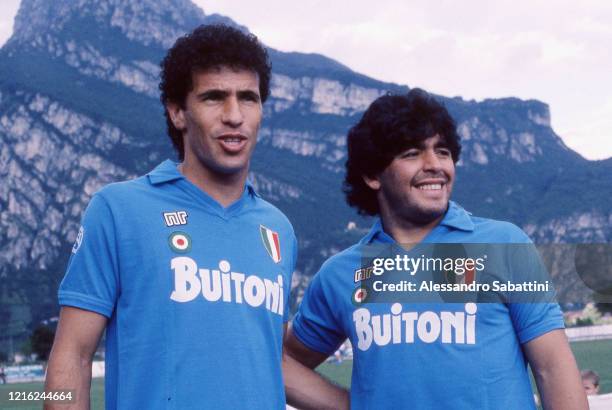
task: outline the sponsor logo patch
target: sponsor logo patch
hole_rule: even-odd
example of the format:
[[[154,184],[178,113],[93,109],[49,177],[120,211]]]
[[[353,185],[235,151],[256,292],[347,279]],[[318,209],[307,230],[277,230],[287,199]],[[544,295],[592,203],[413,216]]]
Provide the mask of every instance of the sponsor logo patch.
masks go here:
[[[191,249],[191,238],[187,233],[183,232],[173,232],[169,237],[169,242],[170,248],[174,251],[178,253],[188,253]]]
[[[166,226],[170,227],[174,226],[187,225],[187,219],[188,215],[186,211],[175,211],[173,212],[163,212],[163,216]]]
[[[280,246],[279,237],[278,233],[260,224],[260,232],[261,236],[264,246],[268,253],[275,263],[279,263],[281,259]]]

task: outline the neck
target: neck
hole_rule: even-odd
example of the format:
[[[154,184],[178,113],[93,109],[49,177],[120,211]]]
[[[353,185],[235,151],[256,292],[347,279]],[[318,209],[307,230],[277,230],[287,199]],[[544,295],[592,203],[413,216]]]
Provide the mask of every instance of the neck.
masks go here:
[[[178,167],[179,171],[192,183],[210,196],[225,208],[240,199],[243,193],[248,171],[248,167],[243,171],[232,174],[221,174],[212,172],[208,169],[202,166],[193,166],[192,162],[186,159]]]
[[[430,222],[425,224],[418,224],[406,219],[393,214],[387,210],[381,208],[381,220],[384,231],[388,233],[399,244],[411,247],[410,245],[419,243],[424,239],[426,235],[434,229],[444,216],[444,214]]]

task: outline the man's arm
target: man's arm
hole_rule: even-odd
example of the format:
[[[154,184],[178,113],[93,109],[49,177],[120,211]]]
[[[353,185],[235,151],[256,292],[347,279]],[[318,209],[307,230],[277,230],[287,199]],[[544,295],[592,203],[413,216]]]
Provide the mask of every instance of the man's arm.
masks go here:
[[[57,331],[48,364],[45,386],[45,391],[72,390],[74,403],[70,406],[50,403],[45,404],[45,409],[49,410],[58,409],[67,410],[90,409],[90,392],[92,364],[92,359],[107,321],[105,316],[89,311],[71,307],[62,307]]]
[[[533,372],[541,397],[544,409],[565,410],[573,410],[588,409],[587,399],[581,381],[580,375],[572,352],[569,346],[564,330],[558,329],[544,334],[524,344],[524,350]]]
[[[332,384],[317,373],[313,369],[326,359],[327,355],[311,350],[298,340],[292,330],[285,325],[285,336],[284,341],[282,363],[287,403],[302,410],[319,409],[349,409],[349,398],[348,391]]]

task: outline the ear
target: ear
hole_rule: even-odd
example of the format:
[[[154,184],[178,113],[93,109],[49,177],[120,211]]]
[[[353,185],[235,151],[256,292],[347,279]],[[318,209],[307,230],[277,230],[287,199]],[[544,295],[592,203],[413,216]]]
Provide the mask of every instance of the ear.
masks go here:
[[[177,129],[183,131],[186,127],[185,114],[183,110],[180,105],[174,102],[166,102],[166,109],[173,124]]]
[[[380,181],[378,177],[370,177],[366,175],[361,176],[368,187],[375,191],[377,191],[380,189],[381,185]]]

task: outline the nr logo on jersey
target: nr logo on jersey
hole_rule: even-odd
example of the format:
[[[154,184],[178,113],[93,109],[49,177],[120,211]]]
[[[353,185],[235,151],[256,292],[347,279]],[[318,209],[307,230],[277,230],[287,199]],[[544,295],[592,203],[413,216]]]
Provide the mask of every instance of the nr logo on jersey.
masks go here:
[[[174,251],[178,253],[185,253],[190,251],[191,247],[191,239],[187,233],[183,232],[173,232],[169,237],[169,242],[170,248]]]
[[[371,278],[374,268],[373,266],[369,266],[371,267],[361,268],[355,270],[354,275],[354,282],[356,283],[361,281],[365,281]]]
[[[171,227],[171,226],[186,225],[187,223],[187,219],[188,215],[186,211],[175,211],[173,212],[164,212],[163,215],[166,226]]]
[[[260,224],[260,232],[263,243],[268,253],[275,263],[279,263],[281,259],[280,247],[279,236],[277,232],[275,232],[268,228]]]

